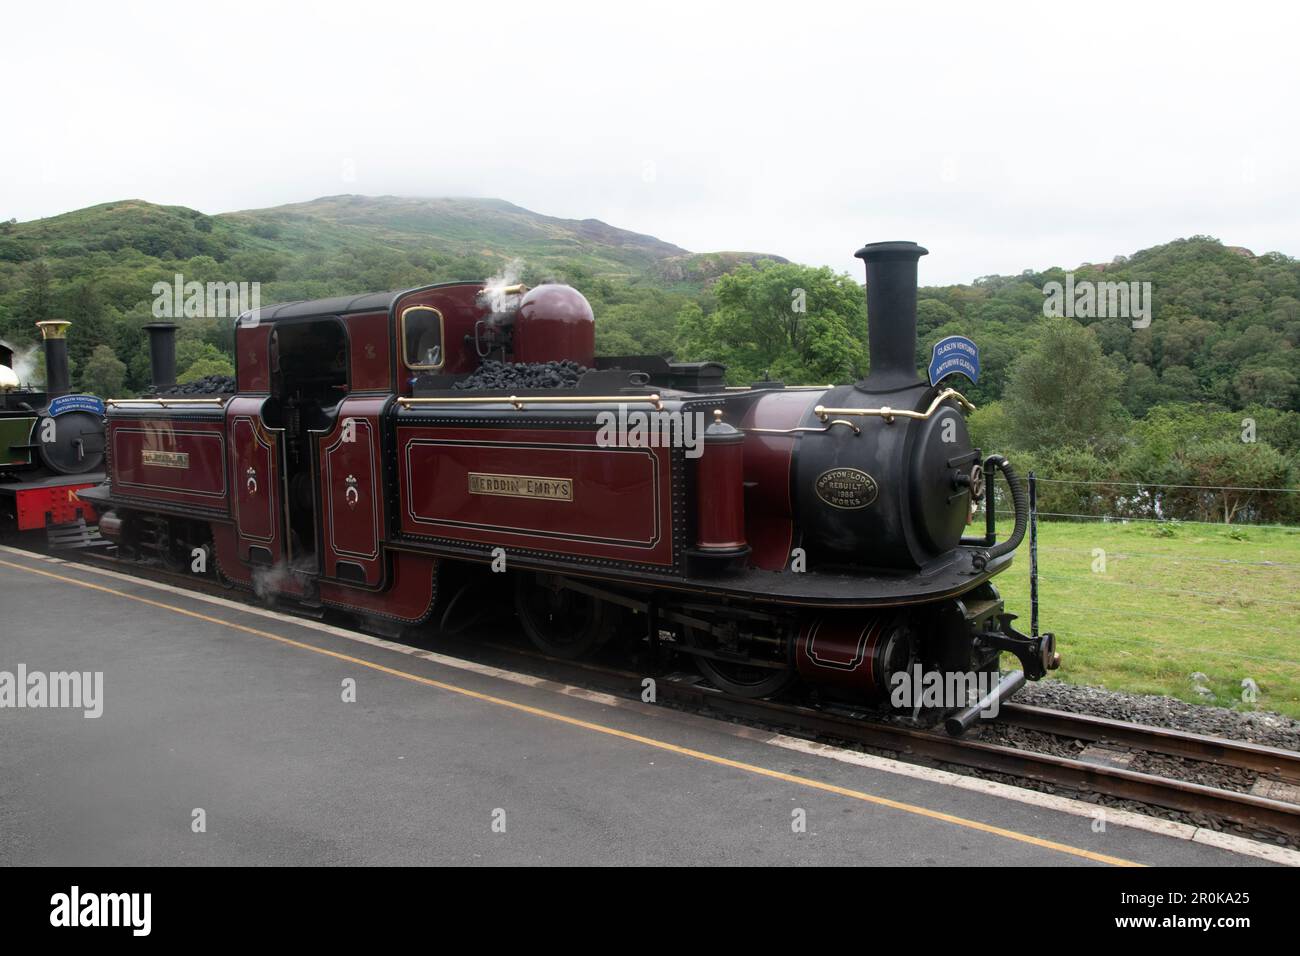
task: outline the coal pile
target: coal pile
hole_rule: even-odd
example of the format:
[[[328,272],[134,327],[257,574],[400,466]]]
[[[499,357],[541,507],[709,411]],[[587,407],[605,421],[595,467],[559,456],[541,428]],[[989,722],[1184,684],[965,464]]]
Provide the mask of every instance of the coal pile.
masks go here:
[[[161,394],[168,397],[178,397],[217,394],[232,394],[236,392],[236,382],[232,376],[218,375],[210,375],[183,385],[176,385]]]
[[[564,388],[576,388],[580,377],[589,369],[572,360],[532,363],[510,363],[487,359],[478,370],[454,384],[453,388],[462,390],[477,389],[497,389],[520,390]]]

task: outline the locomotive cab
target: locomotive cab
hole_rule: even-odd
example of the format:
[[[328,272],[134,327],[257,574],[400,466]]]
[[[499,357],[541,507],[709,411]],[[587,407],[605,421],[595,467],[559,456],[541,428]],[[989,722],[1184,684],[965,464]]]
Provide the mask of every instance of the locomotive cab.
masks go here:
[[[275,325],[268,340],[271,369],[270,394],[262,408],[262,423],[282,435],[287,496],[286,507],[291,550],[305,563],[314,561],[316,549],[315,466],[311,450],[312,435],[330,432],[337,417],[339,407],[348,392],[348,345],[345,325],[341,320],[332,317],[321,319],[301,319]]]

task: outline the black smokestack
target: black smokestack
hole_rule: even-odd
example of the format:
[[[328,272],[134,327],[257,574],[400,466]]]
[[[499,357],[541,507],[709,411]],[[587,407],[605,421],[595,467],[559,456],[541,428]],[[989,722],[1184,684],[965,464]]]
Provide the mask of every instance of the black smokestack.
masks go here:
[[[171,390],[176,386],[176,367],[175,334],[177,327],[174,323],[156,322],[147,324],[143,328],[149,333],[150,341],[151,378],[154,391],[159,392]]]
[[[916,305],[917,301],[917,264],[920,256],[928,254],[928,250],[910,241],[868,243],[854,254],[866,264],[866,289],[869,330],[870,369],[867,377],[856,386],[862,391],[887,392],[923,384],[917,372],[915,355],[917,335]]]
[[[70,393],[70,381],[66,335],[70,322],[63,320],[48,320],[35,323],[42,333],[45,359],[47,401]]]

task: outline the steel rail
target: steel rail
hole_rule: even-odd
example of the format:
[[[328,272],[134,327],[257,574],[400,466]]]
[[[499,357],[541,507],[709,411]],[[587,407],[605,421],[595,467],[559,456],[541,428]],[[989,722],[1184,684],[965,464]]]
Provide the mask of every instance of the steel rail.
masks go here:
[[[1021,704],[1009,703],[1001,707],[997,718],[999,722],[1049,734],[1103,743],[1112,743],[1149,752],[1209,762],[1255,772],[1294,784],[1300,784],[1300,753],[1247,742],[1209,736],[1191,732]]]

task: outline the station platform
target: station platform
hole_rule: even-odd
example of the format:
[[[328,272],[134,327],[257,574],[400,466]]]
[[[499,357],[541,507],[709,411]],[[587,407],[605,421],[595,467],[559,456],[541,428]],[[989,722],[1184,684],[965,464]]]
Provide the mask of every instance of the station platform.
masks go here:
[[[507,674],[334,627],[85,566],[0,548],[0,673],[102,672],[102,715],[87,718],[81,709],[0,707],[0,865],[248,865],[467,864],[1247,866],[1283,862],[1164,832],[1154,832],[967,787],[844,760],[751,728]]]

